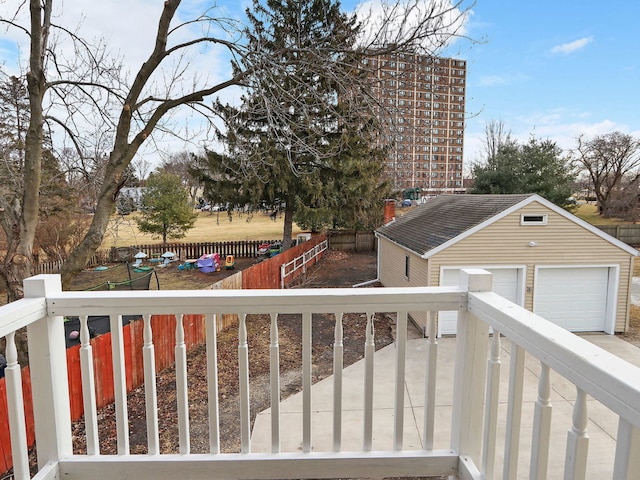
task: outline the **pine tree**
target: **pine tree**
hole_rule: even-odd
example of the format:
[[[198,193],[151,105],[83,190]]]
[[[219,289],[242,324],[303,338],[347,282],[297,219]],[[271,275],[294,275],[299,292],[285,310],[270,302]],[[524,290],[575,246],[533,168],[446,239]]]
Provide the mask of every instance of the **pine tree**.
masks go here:
[[[381,185],[381,150],[376,147],[376,128],[371,112],[364,111],[355,88],[366,83],[357,80],[366,74],[354,47],[358,31],[355,19],[340,12],[339,3],[328,0],[301,1],[297,0],[280,1],[268,0],[264,6],[254,1],[254,12],[248,12],[251,25],[247,35],[257,56],[268,52],[274,68],[260,70],[251,76],[240,108],[218,105],[225,121],[226,133],[222,138],[227,150],[225,154],[210,153],[193,172],[204,182],[207,198],[234,204],[284,210],[285,217],[283,237],[285,248],[289,244],[294,216],[304,225],[316,229],[327,225],[355,227],[369,223],[362,211],[377,191],[381,195],[387,192]]]
[[[536,193],[554,203],[570,210],[574,206],[569,200],[572,194],[575,176],[567,160],[561,156],[561,151],[553,141],[547,140],[541,140],[531,137],[528,143],[520,144],[514,140],[510,140],[499,146],[495,154],[487,159],[486,165],[476,165],[473,169],[474,185],[471,193],[492,194],[503,194]]]

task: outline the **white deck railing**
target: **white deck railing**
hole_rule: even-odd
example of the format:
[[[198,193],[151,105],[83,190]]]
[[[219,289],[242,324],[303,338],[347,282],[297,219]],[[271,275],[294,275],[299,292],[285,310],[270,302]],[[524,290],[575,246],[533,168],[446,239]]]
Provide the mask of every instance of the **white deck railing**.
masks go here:
[[[529,478],[546,479],[549,450],[565,450],[565,479],[595,478],[588,469],[587,395],[596,399],[620,419],[610,479],[636,479],[640,454],[640,369],[608,353],[491,292],[491,275],[481,270],[463,271],[462,287],[223,291],[61,292],[58,275],[41,275],[25,281],[25,299],[0,308],[0,337],[7,338],[7,385],[15,479],[29,479],[20,372],[15,349],[14,332],[24,326],[28,327],[39,479],[135,478],[139,479],[286,478],[348,478],[426,476],[457,476],[464,479],[517,478],[517,458],[526,450],[520,441],[520,426],[526,415],[521,411],[525,352],[540,362],[539,384],[530,444],[526,449],[531,461]],[[404,449],[403,441],[408,312],[459,310],[459,320],[451,404],[450,448],[434,450],[436,378],[439,366],[434,321],[430,322],[425,361],[424,428],[421,449]],[[281,452],[279,446],[283,429],[279,419],[278,314],[301,314],[303,334],[303,434],[302,452]],[[311,433],[311,329],[313,313],[335,313],[334,437],[332,451],[317,451]],[[251,453],[248,354],[245,316],[249,314],[269,314],[271,351],[272,453]],[[239,315],[238,371],[241,396],[241,453],[219,453],[216,333],[216,316],[229,313]],[[149,319],[152,314],[176,314],[176,381],[180,454],[159,454],[159,428],[156,403],[153,333]],[[190,454],[186,352],[181,315],[192,313],[205,314],[207,327],[210,445],[210,454]],[[92,369],[92,353],[87,326],[87,315],[111,315],[116,402],[118,455],[100,455]],[[362,447],[359,451],[342,451],[342,402],[342,315],[351,312],[366,313],[363,386]],[[129,451],[121,314],[141,314],[145,323],[145,388],[147,403],[148,455],[132,455]],[[388,434],[390,448],[374,451],[372,437],[374,418],[373,394],[375,330],[373,316],[377,312],[397,313],[394,420]],[[87,455],[73,455],[62,316],[73,316],[81,316],[81,357],[87,445]],[[556,372],[574,385],[577,392],[567,436],[560,440],[551,438],[550,370]],[[501,340],[508,339],[512,347],[506,420],[501,427],[498,410],[504,406],[499,394]],[[506,444],[502,450],[496,441],[498,429],[505,429]],[[504,459],[502,472],[494,475],[496,455]]]

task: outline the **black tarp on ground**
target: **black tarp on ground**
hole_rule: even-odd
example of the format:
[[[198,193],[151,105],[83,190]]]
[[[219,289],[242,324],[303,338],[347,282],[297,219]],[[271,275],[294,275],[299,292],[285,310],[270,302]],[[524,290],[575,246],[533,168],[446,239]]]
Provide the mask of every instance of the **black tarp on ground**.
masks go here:
[[[89,316],[87,321],[90,335],[92,338],[96,336],[110,332],[110,316]],[[66,348],[80,344],[79,334],[76,339],[72,332],[80,332],[80,322],[79,317],[69,317],[67,321],[64,322],[65,330]],[[122,321],[123,327],[133,321],[143,318],[139,315],[122,315]]]

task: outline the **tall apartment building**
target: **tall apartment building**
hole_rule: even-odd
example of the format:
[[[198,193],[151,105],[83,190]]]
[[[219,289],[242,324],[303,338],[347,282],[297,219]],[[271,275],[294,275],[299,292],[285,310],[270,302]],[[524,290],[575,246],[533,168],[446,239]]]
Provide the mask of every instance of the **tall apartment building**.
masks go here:
[[[432,57],[412,54],[396,54],[371,57],[366,62],[378,79],[373,92],[379,100],[390,151],[385,168],[386,175],[396,190],[405,190],[409,188],[420,188],[423,195],[460,192],[463,187],[463,144],[465,113],[466,61],[457,59]]]

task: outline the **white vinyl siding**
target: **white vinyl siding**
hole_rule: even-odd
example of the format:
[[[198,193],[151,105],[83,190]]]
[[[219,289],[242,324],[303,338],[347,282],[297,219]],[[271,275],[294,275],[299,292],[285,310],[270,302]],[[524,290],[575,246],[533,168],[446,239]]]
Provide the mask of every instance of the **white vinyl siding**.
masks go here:
[[[430,285],[440,284],[440,272],[442,267],[454,265],[476,266],[489,265],[513,265],[524,264],[526,268],[524,307],[533,311],[533,296],[535,271],[537,265],[554,266],[569,266],[616,265],[618,276],[615,280],[617,296],[612,305],[615,309],[615,332],[624,331],[628,316],[628,306],[630,274],[633,260],[629,253],[537,202],[532,203],[500,219],[443,250],[430,258]],[[521,215],[547,215],[547,225],[521,225]],[[532,241],[536,246],[529,246]]]
[[[378,255],[379,267],[379,280],[386,287],[416,287],[428,285],[428,261],[408,250],[383,238],[379,238],[378,245],[379,251]],[[415,324],[422,328],[426,325],[427,317],[426,312],[408,312],[411,318]],[[407,256],[409,267],[409,278],[405,277],[405,269]]]

